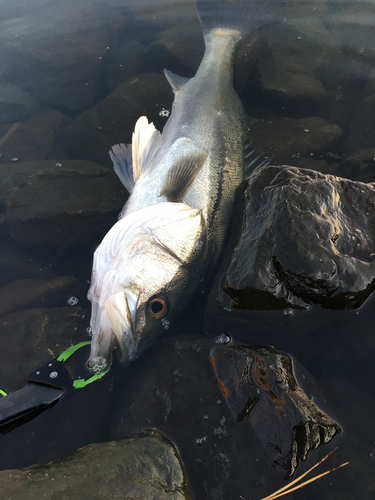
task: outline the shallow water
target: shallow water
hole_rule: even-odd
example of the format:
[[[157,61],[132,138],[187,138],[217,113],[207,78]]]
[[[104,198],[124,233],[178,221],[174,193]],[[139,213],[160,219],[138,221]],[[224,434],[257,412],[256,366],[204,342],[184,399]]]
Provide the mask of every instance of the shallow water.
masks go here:
[[[13,391],[21,387],[28,373],[79,340],[85,340],[90,311],[85,295],[91,271],[92,253],[115,220],[127,196],[112,171],[107,151],[115,142],[130,142],[135,120],[144,113],[161,130],[174,97],[161,72],[164,67],[183,76],[193,76],[205,50],[193,0],[186,1],[126,0],[48,0],[18,1],[4,0],[0,7],[0,267],[0,287],[17,280],[46,279],[67,275],[76,278],[71,282],[54,282],[38,293],[30,290],[30,282],[19,282],[12,294],[7,288],[0,299],[0,386]],[[284,479],[275,472],[248,428],[233,428],[221,445],[223,486],[217,483],[218,470],[210,475],[209,469],[219,463],[208,446],[197,446],[196,440],[209,432],[228,411],[215,406],[216,394],[209,401],[212,381],[201,391],[208,399],[201,400],[196,386],[181,394],[168,381],[176,366],[164,363],[175,337],[196,345],[225,331],[238,341],[274,347],[295,357],[299,381],[309,396],[342,426],[343,432],[328,445],[311,454],[297,472],[305,470],[336,445],[340,448],[330,460],[331,467],[348,460],[351,465],[290,496],[296,499],[371,499],[375,496],[374,371],[373,297],[355,311],[328,311],[315,306],[288,316],[282,311],[227,311],[214,307],[214,291],[206,304],[193,304],[168,335],[126,370],[115,365],[107,377],[31,422],[2,437],[1,468],[16,468],[57,459],[88,443],[109,440],[154,424],[177,444],[197,499],[260,498],[284,484]],[[282,20],[260,27],[254,42],[249,36],[240,44],[235,67],[235,85],[248,115],[259,119],[251,126],[253,144],[277,165],[292,165],[365,182],[375,182],[375,127],[374,2],[339,2],[320,0],[311,3],[284,1]],[[166,400],[148,397],[154,379],[176,395],[176,407],[165,417]],[[211,427],[202,418],[208,410],[215,424]],[[68,305],[70,296],[79,298],[78,305]],[[195,349],[185,355],[194,362]],[[238,437],[243,432],[244,441],[240,447]]]

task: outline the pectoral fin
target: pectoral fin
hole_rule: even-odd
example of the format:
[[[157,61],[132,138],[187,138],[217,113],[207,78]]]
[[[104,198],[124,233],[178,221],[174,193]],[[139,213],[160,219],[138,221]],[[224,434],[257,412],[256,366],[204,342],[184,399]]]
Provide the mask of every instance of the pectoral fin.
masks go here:
[[[131,145],[126,145],[122,143],[113,146],[109,153],[114,166],[114,170],[122,183],[130,194],[135,184],[133,176],[132,159],[132,154]]]
[[[177,156],[169,170],[168,174],[161,190],[160,196],[165,197],[168,201],[173,202],[180,201],[184,195],[189,189],[204,165],[207,159],[208,155],[206,151],[198,149],[193,143],[192,141],[186,138],[181,138],[177,140],[180,142],[179,149],[180,154]]]

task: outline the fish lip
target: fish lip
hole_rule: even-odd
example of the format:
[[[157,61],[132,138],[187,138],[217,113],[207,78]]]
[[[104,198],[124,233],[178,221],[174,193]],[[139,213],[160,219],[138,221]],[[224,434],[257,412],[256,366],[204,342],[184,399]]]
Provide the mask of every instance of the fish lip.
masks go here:
[[[129,361],[134,360],[137,356],[137,346],[135,341],[136,321],[137,309],[140,292],[132,289],[125,289],[114,294],[105,302],[104,307],[111,323],[113,333],[117,339],[122,353],[121,363],[125,364]]]

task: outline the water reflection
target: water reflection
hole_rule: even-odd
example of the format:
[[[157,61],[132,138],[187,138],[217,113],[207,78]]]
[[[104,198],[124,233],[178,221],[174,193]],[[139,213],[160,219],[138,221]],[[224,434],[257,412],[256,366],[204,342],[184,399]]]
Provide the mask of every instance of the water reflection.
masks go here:
[[[161,130],[172,102],[172,93],[161,72],[164,67],[183,76],[193,76],[203,54],[203,42],[195,11],[195,1],[71,1],[7,1],[0,5],[0,286],[1,335],[0,385],[13,391],[21,387],[29,372],[74,343],[87,339],[89,305],[85,299],[94,249],[117,218],[127,196],[113,173],[107,152],[114,143],[130,142],[135,120],[144,113]],[[249,116],[259,119],[251,128],[254,145],[276,164],[302,167],[363,182],[375,182],[374,105],[375,101],[373,24],[375,9],[373,2],[284,2],[284,19],[259,29],[256,42],[246,38],[238,50],[234,82]],[[374,347],[372,297],[357,311],[325,311],[315,306],[306,311],[227,311],[217,303],[219,280],[214,286],[205,315],[205,329],[215,337],[224,331],[237,341],[252,344],[271,345],[294,356],[303,390],[344,428],[334,465],[349,459],[351,466],[303,492],[303,498],[372,498],[375,486],[372,472],[375,449],[372,429],[375,404],[372,384]],[[218,403],[211,376],[205,373],[196,382],[201,394],[187,385],[180,394],[177,381],[162,393],[151,385],[156,397],[141,393],[136,382],[152,375],[155,380],[182,367],[168,359],[168,339],[125,372],[119,369],[82,394],[3,438],[2,468],[15,467],[52,460],[90,442],[107,440],[157,423],[166,434],[180,435],[189,477],[198,484],[208,455],[208,441],[203,439],[197,453],[197,440],[217,429],[224,415],[228,423],[230,412]],[[227,447],[220,448],[222,468],[216,472],[226,478],[222,490],[216,489],[214,481],[209,485],[211,498],[227,498],[233,484],[242,484],[245,469],[251,470],[250,498],[257,498],[284,483],[268,464],[265,454],[250,438],[242,442],[240,429],[230,449],[230,437],[223,437]],[[169,335],[195,332],[187,346],[198,345],[203,315],[196,303]],[[229,471],[226,460],[238,455],[247,467]],[[178,401],[165,418],[168,393],[177,394]],[[120,425],[123,413],[138,418],[133,426]],[[185,322],[196,313],[196,323],[190,328]],[[71,296],[80,300],[76,305],[66,305]],[[96,416],[91,426],[86,425],[88,414]],[[205,406],[203,395],[214,400]],[[186,422],[182,432],[176,423]],[[186,356],[191,363],[195,351]]]

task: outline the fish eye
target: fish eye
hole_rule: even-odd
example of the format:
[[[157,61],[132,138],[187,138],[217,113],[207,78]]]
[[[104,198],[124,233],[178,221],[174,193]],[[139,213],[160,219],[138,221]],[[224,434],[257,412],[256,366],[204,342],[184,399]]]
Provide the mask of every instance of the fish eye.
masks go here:
[[[149,303],[147,307],[147,311],[150,316],[154,318],[159,319],[165,316],[168,310],[168,302],[165,296],[160,296],[152,299]]]

